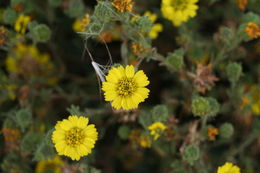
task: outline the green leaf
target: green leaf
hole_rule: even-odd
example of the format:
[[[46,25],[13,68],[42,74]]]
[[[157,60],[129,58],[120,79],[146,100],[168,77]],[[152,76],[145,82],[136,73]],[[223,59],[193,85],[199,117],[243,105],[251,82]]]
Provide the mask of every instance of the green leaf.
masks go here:
[[[150,125],[153,123],[152,115],[145,112],[143,113],[141,113],[138,117],[138,121],[145,129]]]
[[[184,160],[188,161],[188,163],[192,166],[194,163],[194,161],[198,160],[200,156],[200,151],[198,147],[194,145],[190,145],[188,146],[184,149],[183,158]]]
[[[43,136],[43,134],[30,132],[26,134],[23,138],[21,142],[21,150],[25,152],[31,152],[35,150],[37,146],[40,142]]]
[[[120,138],[125,140],[129,138],[128,137],[130,133],[130,131],[131,131],[129,127],[125,125],[121,126],[118,130],[118,134]]]
[[[152,118],[154,122],[165,122],[168,118],[169,114],[167,106],[163,105],[159,105],[155,106],[152,110]]]
[[[184,49],[181,48],[176,50],[172,53],[169,53],[166,60],[167,60],[168,64],[169,63],[179,70],[183,68],[184,64],[184,59],[183,61],[184,55]]]
[[[15,120],[18,125],[21,129],[23,132],[32,122],[32,114],[31,110],[30,110],[26,108],[25,108],[23,109],[22,109],[16,112],[15,115]]]
[[[65,9],[65,12],[69,17],[75,18],[80,17],[84,14],[84,5],[82,1],[80,0],[72,0],[70,1],[69,2],[69,7],[66,11]]]

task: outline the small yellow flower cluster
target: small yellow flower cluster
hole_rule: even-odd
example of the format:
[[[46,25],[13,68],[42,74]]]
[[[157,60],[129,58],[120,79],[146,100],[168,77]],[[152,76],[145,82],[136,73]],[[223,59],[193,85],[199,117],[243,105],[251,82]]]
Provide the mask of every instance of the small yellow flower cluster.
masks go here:
[[[241,10],[245,10],[246,5],[248,4],[248,0],[236,0],[238,6]]]
[[[163,25],[159,23],[155,23],[155,22],[157,19],[157,15],[148,11],[146,12],[145,12],[144,16],[147,16],[149,19],[154,25],[153,25],[149,34],[149,37],[152,39],[156,39],[158,36],[159,32],[162,32],[163,30]]]
[[[44,54],[40,53],[36,46],[32,45],[26,45],[22,43],[18,43],[16,47],[12,49],[9,55],[6,60],[6,64],[8,72],[13,73],[17,75],[21,75],[25,78],[38,77],[42,77],[46,78],[46,83],[50,85],[56,84],[57,80],[57,79],[54,75],[54,65],[50,62],[50,58],[48,54]]]
[[[154,140],[156,140],[161,136],[162,132],[165,132],[163,131],[167,128],[166,127],[163,123],[160,122],[156,122],[152,124],[147,128],[150,130],[150,133],[153,137],[154,135]]]
[[[98,134],[94,124],[87,124],[89,123],[89,119],[83,116],[70,115],[68,118],[58,122],[57,123],[55,127],[55,131],[52,134],[52,140],[59,155],[64,155],[69,157],[73,160],[78,160],[82,157],[87,155],[91,153],[94,146],[98,137]]]
[[[62,171],[62,167],[64,164],[64,163],[60,157],[58,156],[56,156],[52,158],[51,159],[39,161],[36,166],[36,171],[34,172],[39,173],[46,173],[46,172],[61,173]]]
[[[240,168],[232,163],[228,162],[227,162],[222,166],[218,167],[217,173],[240,173]]]
[[[112,3],[112,4],[119,12],[123,12],[127,11],[131,12],[134,4],[132,1],[133,0],[114,0]]]
[[[245,28],[245,32],[246,32],[248,36],[255,39],[260,37],[260,25],[254,24],[256,23],[249,22],[248,24],[247,22],[247,27]]]
[[[217,128],[209,127],[207,130],[207,134],[210,141],[214,141],[216,139],[216,135],[218,135],[218,129]]]
[[[164,17],[172,22],[174,26],[179,26],[184,22],[188,21],[191,18],[196,16],[196,12],[198,8],[198,5],[195,4],[199,1],[197,0],[162,0],[161,9],[162,14]]]
[[[88,13],[86,13],[83,18],[79,19],[76,19],[75,22],[74,22],[72,27],[75,32],[85,32],[86,30],[86,26],[88,26],[90,22],[90,17]]]
[[[26,30],[28,25],[31,20],[30,16],[28,16],[21,14],[17,19],[15,23],[15,26],[14,27],[15,31],[23,35],[24,33],[25,35]]]
[[[134,43],[132,44],[131,45],[131,49],[133,53],[137,56],[141,56],[142,54],[147,52],[147,49],[145,49],[142,43]]]
[[[148,99],[149,91],[146,87],[149,83],[149,82],[147,77],[141,69],[137,73],[132,65],[127,65],[125,68],[122,66],[117,67],[113,67],[108,73],[106,77],[106,82],[102,82],[102,89],[105,93],[104,92],[105,100],[108,101],[112,101],[112,107],[116,109],[120,109],[122,108],[126,110],[135,109],[138,107],[139,103],[143,102],[147,97]]]
[[[144,148],[148,148],[151,147],[152,142],[150,138],[147,136],[143,136],[141,130],[132,130],[131,133],[128,138],[129,138],[130,141],[134,144],[140,146]]]

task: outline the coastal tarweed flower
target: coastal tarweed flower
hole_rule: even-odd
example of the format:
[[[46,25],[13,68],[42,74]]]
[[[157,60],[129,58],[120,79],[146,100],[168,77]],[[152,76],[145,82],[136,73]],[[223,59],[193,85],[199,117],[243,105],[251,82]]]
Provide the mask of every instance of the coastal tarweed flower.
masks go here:
[[[227,162],[222,166],[218,167],[217,173],[240,173],[240,168],[232,163],[228,162]]]
[[[254,24],[256,23],[248,22],[247,25],[246,29],[245,27],[245,32],[246,32],[248,36],[255,39],[260,37],[260,25]]]
[[[145,53],[149,51],[145,48],[144,47],[142,43],[135,43],[131,44],[131,49],[133,53],[137,56],[141,56],[144,52]]]
[[[196,16],[196,12],[198,8],[198,5],[195,4],[199,1],[197,0],[162,0],[161,9],[161,10],[163,17],[164,17],[172,22],[174,26],[179,26],[184,22],[185,22],[191,18]]]
[[[147,128],[150,130],[150,134],[154,137],[154,140],[156,140],[160,137],[162,133],[166,128],[166,126],[162,123],[160,122],[156,122],[152,124]]]
[[[64,163],[59,156],[55,156],[54,158],[46,160],[39,161],[36,166],[36,173],[45,173],[49,172],[56,173],[61,173],[62,171],[62,167]]]
[[[28,16],[21,14],[17,19],[15,23],[14,30],[15,28],[15,31],[21,34],[25,34],[27,27],[27,26],[31,20],[30,16]]]
[[[52,140],[59,155],[64,155],[69,157],[73,160],[78,160],[82,157],[87,155],[91,153],[94,146],[98,137],[98,134],[94,124],[88,124],[89,120],[89,119],[83,116],[80,116],[72,115],[67,118],[69,119],[64,119],[61,121],[57,122],[54,132],[52,134]]]
[[[248,4],[248,0],[236,0],[238,6],[241,10],[245,10],[246,5]]]
[[[128,138],[129,138],[130,141],[135,145],[145,148],[147,148],[151,147],[152,142],[151,140],[148,136],[144,136],[142,135],[142,131],[140,130],[132,130],[131,133]]]
[[[72,26],[74,31],[77,32],[82,32],[86,31],[86,27],[90,24],[90,17],[88,13],[86,13],[83,18],[79,19],[76,19]]]
[[[216,135],[218,135],[218,129],[217,128],[209,127],[207,130],[207,134],[208,138],[210,141],[214,141],[216,139]]]
[[[1,26],[0,29],[0,49],[2,47],[5,41],[7,36],[7,32],[5,28],[6,27]]]
[[[114,0],[112,3],[112,4],[119,12],[123,12],[127,11],[131,12],[134,4],[132,1],[133,0]]]
[[[26,45],[22,43],[18,43],[16,47],[11,50],[9,55],[6,60],[7,71],[16,75],[21,75],[25,78],[36,77],[43,77],[47,80],[45,82],[50,85],[54,85],[57,81],[57,77],[56,79],[54,72],[55,71],[54,66],[51,62],[48,54],[39,52],[39,51],[36,46],[32,45]]]
[[[139,139],[139,143],[141,147],[146,148],[152,147],[151,146],[152,142],[150,138],[146,136],[141,136]]]
[[[145,88],[149,83],[149,82],[147,77],[141,69],[137,73],[132,65],[128,65],[124,68],[123,66],[115,67],[113,67],[108,73],[106,77],[106,82],[102,82],[102,89],[104,92],[105,100],[108,101],[112,101],[112,107],[116,109],[120,109],[122,108],[126,110],[133,109],[137,108],[139,103],[143,102],[146,98],[148,98],[149,93],[149,89]]]
[[[153,24],[153,25],[149,34],[149,37],[152,39],[156,39],[158,36],[159,32],[162,32],[163,28],[163,25],[159,23],[155,23],[155,22],[157,19],[157,15],[148,11],[146,12],[145,12],[144,16],[147,16],[149,19]]]

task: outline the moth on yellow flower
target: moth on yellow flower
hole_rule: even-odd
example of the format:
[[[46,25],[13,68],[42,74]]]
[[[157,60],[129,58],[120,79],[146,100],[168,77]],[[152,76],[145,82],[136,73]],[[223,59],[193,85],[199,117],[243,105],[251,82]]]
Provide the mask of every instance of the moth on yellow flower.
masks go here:
[[[232,163],[228,162],[227,162],[222,166],[218,167],[217,173],[240,173],[240,168]]]
[[[135,71],[134,67],[132,65],[128,65],[124,68],[123,66],[115,67],[114,67],[110,70],[109,71],[105,82],[102,82],[102,89],[104,92],[105,100],[108,101],[112,101],[112,107],[116,109],[126,109],[124,110],[134,109],[138,107],[139,103],[143,102],[146,98],[148,98],[149,93],[149,89],[145,88],[149,83],[149,81],[147,77],[142,70],[140,70],[136,72]]]
[[[79,160],[81,157],[86,156],[91,153],[97,140],[98,136],[97,129],[96,131],[95,125],[91,124],[87,124],[89,123],[89,119],[83,116],[70,115],[68,118],[61,121],[57,122],[54,132],[52,134],[52,140],[59,155],[64,155],[69,157],[73,160]]]
[[[182,23],[187,21],[191,18],[195,17],[196,16],[196,12],[199,7],[195,4],[199,1],[197,0],[162,0],[161,9],[161,10],[163,17],[164,17],[172,22],[174,26],[180,26]]]

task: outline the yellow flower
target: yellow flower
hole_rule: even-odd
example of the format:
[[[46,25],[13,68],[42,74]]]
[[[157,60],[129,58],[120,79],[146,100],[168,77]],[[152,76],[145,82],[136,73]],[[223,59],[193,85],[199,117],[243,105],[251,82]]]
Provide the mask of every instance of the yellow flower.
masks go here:
[[[72,27],[75,32],[82,32],[86,31],[86,26],[88,26],[90,22],[90,17],[88,13],[86,13],[82,19],[76,19],[75,22],[74,22]]]
[[[158,36],[159,32],[162,32],[163,28],[162,24],[156,23],[155,22],[157,18],[157,15],[148,11],[146,12],[145,12],[144,16],[147,16],[149,19],[154,25],[153,25],[149,34],[149,37],[153,39],[156,39]]]
[[[17,19],[15,23],[14,29],[19,33],[24,34],[27,28],[27,26],[31,20],[30,16],[26,16],[22,14],[17,18]]]
[[[222,166],[218,167],[218,169],[217,173],[240,173],[240,168],[232,163],[228,162],[227,162]]]
[[[141,136],[139,139],[139,143],[141,147],[146,148],[152,147],[151,146],[152,142],[149,137],[145,136]]]
[[[134,4],[132,1],[133,0],[114,0],[112,3],[112,4],[119,12],[123,12],[127,11],[131,12]]]
[[[159,32],[162,32],[163,31],[163,27],[162,24],[157,23],[153,25],[149,34],[149,37],[153,39],[156,39],[158,36]]]
[[[115,109],[119,109],[122,108],[126,110],[133,109],[137,108],[139,103],[143,102],[147,97],[148,99],[149,91],[146,87],[149,83],[147,76],[146,76],[142,70],[139,70],[139,71],[135,73],[135,68],[131,65],[127,65],[125,68],[121,66],[117,67],[113,67],[108,73],[106,77],[106,82],[102,82],[102,89],[105,93],[104,92],[105,100],[108,101],[112,101],[112,105]]]
[[[55,73],[54,65],[50,62],[50,58],[48,54],[40,53],[36,46],[32,45],[27,45],[20,43],[17,46],[10,51],[9,55],[6,60],[7,71],[11,73],[13,73],[17,75],[21,75],[26,78],[35,77],[42,77],[46,78],[46,83],[50,85],[52,85],[56,83],[57,82],[57,78],[55,76],[54,71]]]
[[[198,8],[198,5],[195,4],[199,1],[197,0],[162,0],[161,9],[162,14],[164,17],[172,22],[174,26],[180,26],[182,23],[187,21],[188,19],[196,16],[196,12]]]
[[[147,128],[150,130],[150,133],[153,137],[154,135],[154,140],[156,140],[160,137],[162,133],[166,128],[166,127],[163,123],[159,122],[156,122],[154,123]]]
[[[247,24],[247,28],[246,26],[245,31],[249,37],[256,39],[256,38],[260,37],[260,26],[254,23],[250,22],[248,22]]]
[[[151,147],[152,142],[150,138],[147,136],[142,136],[142,131],[140,130],[132,130],[130,135],[128,137],[131,142],[135,145],[136,145],[140,146],[144,148],[148,148]]]
[[[73,160],[78,160],[82,157],[87,155],[91,153],[94,146],[98,137],[98,134],[94,124],[92,124],[88,125],[89,119],[83,116],[70,115],[68,118],[58,122],[57,123],[55,127],[55,131],[52,134],[52,140],[59,155],[64,155],[69,157]]]
[[[36,166],[36,173],[44,173],[48,172],[57,173],[61,173],[62,171],[63,162],[59,156],[55,156],[54,158],[46,160],[45,162],[45,160],[41,161],[38,162]]]

